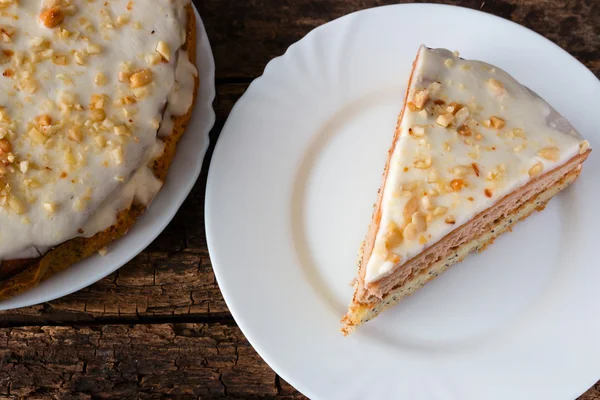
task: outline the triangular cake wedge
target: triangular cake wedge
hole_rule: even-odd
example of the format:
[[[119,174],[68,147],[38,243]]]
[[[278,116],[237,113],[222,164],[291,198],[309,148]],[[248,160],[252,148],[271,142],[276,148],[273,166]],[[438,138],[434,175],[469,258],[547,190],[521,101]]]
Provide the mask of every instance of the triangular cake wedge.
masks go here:
[[[431,49],[421,46],[414,62],[404,103],[389,153],[370,228],[361,251],[354,295],[347,314],[342,320],[345,335],[413,292],[474,250],[482,250],[500,234],[534,211],[543,209],[547,201],[577,178],[584,162],[591,150],[589,145],[562,116],[543,100],[504,71],[484,62],[465,60],[445,49]]]

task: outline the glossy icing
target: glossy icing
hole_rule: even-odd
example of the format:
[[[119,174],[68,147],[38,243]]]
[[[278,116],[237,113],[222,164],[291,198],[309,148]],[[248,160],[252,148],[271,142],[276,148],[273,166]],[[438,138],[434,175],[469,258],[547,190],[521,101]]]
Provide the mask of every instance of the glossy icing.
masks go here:
[[[489,207],[500,199],[546,171],[552,170],[590,147],[565,119],[540,98],[501,69],[479,61],[463,60],[446,49],[430,49],[421,46],[408,93],[405,113],[398,127],[399,136],[392,153],[381,202],[381,220],[371,256],[367,262],[365,278],[366,283],[380,279]]]
[[[118,212],[128,207],[134,198],[148,206],[162,185],[147,166],[148,161],[160,155],[163,147],[157,136],[161,125],[172,126],[170,117],[186,114],[193,101],[194,78],[198,74],[182,47],[186,39],[186,15],[184,7],[190,0],[113,0],[109,1],[65,0],[23,0],[3,2],[0,6],[0,30],[3,54],[0,82],[0,138],[9,143],[10,151],[0,151],[0,260],[41,255],[49,248],[77,236],[90,236],[114,224]]]

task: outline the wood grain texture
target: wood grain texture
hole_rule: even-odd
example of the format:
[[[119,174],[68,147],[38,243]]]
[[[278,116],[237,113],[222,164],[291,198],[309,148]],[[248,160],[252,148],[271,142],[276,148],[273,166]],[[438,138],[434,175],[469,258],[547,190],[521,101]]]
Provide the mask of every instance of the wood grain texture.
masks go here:
[[[329,0],[325,1],[307,0],[259,0],[247,1],[225,0],[205,0],[198,3],[210,37],[218,67],[217,78],[224,80],[259,76],[270,59],[284,53],[288,46],[318,26],[354,11],[377,6],[404,3],[409,1],[371,0]],[[495,0],[489,1],[471,0],[429,1],[429,2],[449,4],[480,10],[514,21],[539,33],[551,40],[576,57],[600,78],[600,3],[596,0]]]
[[[208,164],[213,149],[211,145],[199,181],[175,218],[154,243],[122,269],[88,288],[56,301],[23,309],[0,312],[0,399],[79,399],[228,398],[265,398],[288,399],[304,398],[265,364],[248,343],[231,317],[215,281],[208,254],[204,226],[204,197]],[[259,76],[270,59],[283,53],[288,46],[319,25],[356,10],[399,2],[377,0],[205,0],[196,2],[208,31],[217,64],[217,97],[214,104],[218,120],[210,136],[213,145],[231,109],[253,78]],[[456,0],[443,2],[481,10],[515,21],[540,33],[570,52],[600,77],[600,1],[516,0],[505,1]],[[596,384],[578,400],[600,400],[600,384]]]
[[[204,399],[266,397],[281,399],[301,398],[298,394],[268,369],[245,339],[237,327],[220,324],[183,323],[179,324],[109,325],[62,327],[55,326],[12,328],[0,329],[0,398],[46,399],[50,398],[71,399],[146,399],[185,398]]]

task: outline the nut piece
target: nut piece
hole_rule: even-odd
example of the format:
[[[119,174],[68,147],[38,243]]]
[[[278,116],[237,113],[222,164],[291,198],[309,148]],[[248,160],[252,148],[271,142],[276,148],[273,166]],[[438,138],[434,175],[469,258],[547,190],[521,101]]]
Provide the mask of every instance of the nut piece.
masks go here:
[[[53,28],[57,26],[62,23],[65,17],[64,13],[62,11],[59,6],[54,6],[42,12],[39,17],[40,20],[43,25],[48,28]]]
[[[43,204],[43,208],[49,213],[55,213],[58,209],[57,205],[54,203],[50,202],[46,202],[44,203]]]
[[[588,141],[587,140],[583,140],[579,145],[579,154],[583,154],[589,149],[590,145]]]
[[[445,214],[449,210],[445,207],[443,207],[439,206],[441,207],[436,207],[433,213],[434,216],[441,216]]]
[[[466,186],[466,182],[462,179],[458,178],[460,179],[455,179],[451,181],[451,185],[452,189],[454,192],[458,192],[461,191],[464,186]]]
[[[416,125],[411,128],[409,128],[409,134],[416,137],[421,137],[425,135],[425,127],[420,125]]]
[[[10,153],[12,150],[12,146],[10,142],[5,138],[1,139],[0,140],[0,154],[3,153]]]
[[[404,219],[407,220],[411,219],[413,214],[418,210],[418,201],[415,197],[411,197],[406,204],[403,213]]]
[[[397,246],[402,242],[402,231],[398,228],[396,224],[392,222],[388,224],[387,230],[384,236],[386,249],[388,250],[392,249]]]
[[[418,232],[424,232],[427,228],[426,220],[424,215],[420,212],[416,211],[412,216],[411,221],[412,219],[412,224],[414,224]]]
[[[489,89],[494,93],[499,95],[505,92],[505,89],[503,83],[493,78],[490,78],[487,82]]]
[[[422,207],[426,210],[432,210],[433,208],[433,206],[429,197],[430,196],[424,195],[426,196],[421,197],[421,203]]]
[[[426,103],[429,98],[429,93],[425,90],[421,90],[417,92],[416,92],[413,99],[413,103],[418,110],[422,110]]]
[[[83,137],[81,129],[77,127],[72,127],[68,132],[68,138],[78,143],[80,143],[83,139]]]
[[[454,102],[452,102],[446,107],[446,111],[454,115],[461,109],[464,107],[462,104]]]
[[[497,129],[502,129],[505,125],[505,120],[504,120],[501,118],[495,116],[491,116],[493,117],[490,117],[490,124],[492,128]]]
[[[91,109],[90,112],[90,119],[95,122],[100,122],[105,120],[106,118],[106,114],[104,110],[102,109]]]
[[[454,115],[451,113],[447,113],[449,114],[445,114],[438,116],[437,120],[436,118],[436,123],[444,127],[448,127],[452,122],[454,119]]]
[[[460,135],[463,136],[467,137],[472,135],[472,132],[469,126],[465,125],[460,125],[462,126],[459,126],[458,130],[457,130]]]
[[[477,163],[472,163],[471,165],[477,177],[481,176],[480,175],[480,171]]]
[[[455,224],[456,222],[455,217],[451,215],[450,215],[445,218],[445,222],[449,224]]]
[[[404,238],[410,240],[414,240],[417,238],[418,230],[416,224],[415,224],[411,222],[404,228],[403,235]]]
[[[543,165],[542,164],[538,162],[529,169],[529,176],[533,178],[538,176],[542,173],[543,169]]]
[[[8,204],[13,211],[20,215],[24,214],[26,212],[26,208],[22,201],[15,197],[11,195],[8,199]]]
[[[432,161],[431,157],[419,157],[414,161],[413,165],[415,168],[422,169],[426,169],[432,166]]]
[[[541,149],[538,153],[539,156],[547,160],[555,162],[559,160],[560,154],[560,150],[556,147],[548,147]]]
[[[156,48],[156,52],[160,54],[167,62],[171,60],[171,51],[169,46],[166,42],[162,41],[159,41]]]
[[[48,138],[45,136],[34,127],[28,132],[28,135],[35,143],[42,144],[46,142]]]
[[[102,86],[106,84],[106,76],[101,72],[99,72],[95,77],[95,84],[99,86]]]
[[[137,88],[145,86],[152,82],[153,78],[153,72],[148,69],[144,69],[137,72],[130,76],[129,81],[130,79],[130,88]]]
[[[469,174],[472,170],[473,169],[467,166],[456,166],[452,168],[452,172],[455,177],[463,177]]]
[[[46,114],[43,114],[36,117],[36,122],[40,127],[44,127],[49,126],[52,124],[52,120],[50,116]]]

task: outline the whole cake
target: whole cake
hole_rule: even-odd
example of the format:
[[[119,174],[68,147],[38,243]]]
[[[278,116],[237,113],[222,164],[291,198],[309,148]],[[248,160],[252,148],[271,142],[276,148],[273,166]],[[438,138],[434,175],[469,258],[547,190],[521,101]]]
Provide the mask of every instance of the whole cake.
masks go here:
[[[101,250],[109,243],[126,233],[160,190],[180,138],[190,117],[198,85],[195,48],[196,35],[195,18],[191,4],[185,0],[1,0],[0,8],[0,193],[0,298],[8,297],[34,286],[42,280],[78,261]]]
[[[538,96],[501,69],[482,62],[465,60],[445,49],[430,49],[421,46],[414,64],[405,99],[389,154],[371,225],[362,249],[352,302],[344,319],[342,331],[346,334],[413,292],[474,250],[482,250],[500,234],[535,210],[542,210],[548,200],[575,180],[591,150],[589,145],[562,116]]]

